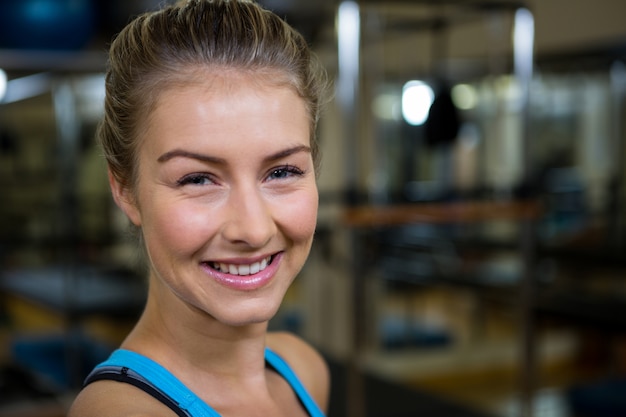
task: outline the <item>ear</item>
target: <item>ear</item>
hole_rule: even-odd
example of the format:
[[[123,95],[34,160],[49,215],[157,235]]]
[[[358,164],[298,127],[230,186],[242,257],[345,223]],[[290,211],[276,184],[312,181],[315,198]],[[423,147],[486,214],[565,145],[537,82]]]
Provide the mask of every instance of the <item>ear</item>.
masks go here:
[[[113,198],[117,205],[126,215],[135,226],[141,226],[141,215],[134,197],[129,189],[121,184],[115,177],[109,169],[108,171],[108,178]]]

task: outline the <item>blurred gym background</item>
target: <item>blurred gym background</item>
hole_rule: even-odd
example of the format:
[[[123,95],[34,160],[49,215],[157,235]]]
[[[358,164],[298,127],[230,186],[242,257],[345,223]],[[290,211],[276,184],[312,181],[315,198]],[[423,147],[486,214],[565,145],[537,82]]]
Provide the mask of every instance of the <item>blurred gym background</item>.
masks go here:
[[[326,354],[334,376],[329,416],[477,416],[597,417],[626,415],[626,273],[625,179],[626,3],[621,0],[360,0],[262,0],[304,34],[335,82],[335,95],[322,118],[319,135],[322,151],[319,224],[311,257],[271,326],[300,334]],[[106,45],[131,17],[162,4],[164,0],[0,0],[0,397],[0,417],[63,416],[87,371],[120,342],[142,309],[145,279],[138,251],[110,197],[103,160],[92,136],[101,114]]]

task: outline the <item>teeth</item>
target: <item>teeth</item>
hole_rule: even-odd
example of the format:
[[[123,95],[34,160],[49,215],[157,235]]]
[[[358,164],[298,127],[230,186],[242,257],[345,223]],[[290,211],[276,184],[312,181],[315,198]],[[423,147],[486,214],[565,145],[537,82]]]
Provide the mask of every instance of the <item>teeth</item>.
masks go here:
[[[246,265],[241,265],[221,263],[212,263],[213,268],[221,272],[228,273],[234,275],[248,275],[255,274],[265,269],[270,262],[272,257],[268,257],[258,262]]]

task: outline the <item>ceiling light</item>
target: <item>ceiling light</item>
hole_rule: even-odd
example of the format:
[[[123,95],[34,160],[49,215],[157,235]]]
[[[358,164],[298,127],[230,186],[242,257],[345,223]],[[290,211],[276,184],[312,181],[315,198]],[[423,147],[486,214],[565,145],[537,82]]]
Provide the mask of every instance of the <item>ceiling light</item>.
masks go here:
[[[0,104],[3,100],[6,92],[7,86],[7,75],[5,71],[0,68]]]
[[[402,114],[406,122],[414,126],[422,125],[427,120],[430,108],[434,99],[434,93],[431,87],[422,81],[413,80],[406,83],[403,88],[402,99]]]

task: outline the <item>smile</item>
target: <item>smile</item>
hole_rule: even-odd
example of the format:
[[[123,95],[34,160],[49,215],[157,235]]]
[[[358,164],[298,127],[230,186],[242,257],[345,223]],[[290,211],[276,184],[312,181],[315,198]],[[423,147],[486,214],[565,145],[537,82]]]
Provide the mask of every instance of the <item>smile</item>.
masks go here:
[[[223,273],[227,273],[232,275],[236,275],[243,276],[255,274],[260,272],[267,268],[267,267],[271,262],[273,257],[271,255],[260,261],[249,264],[234,264],[211,262],[209,264],[212,268]]]

